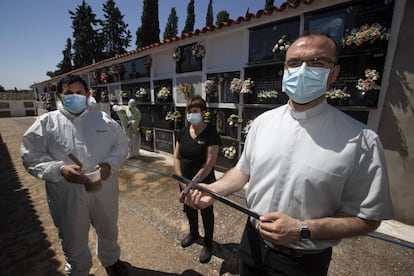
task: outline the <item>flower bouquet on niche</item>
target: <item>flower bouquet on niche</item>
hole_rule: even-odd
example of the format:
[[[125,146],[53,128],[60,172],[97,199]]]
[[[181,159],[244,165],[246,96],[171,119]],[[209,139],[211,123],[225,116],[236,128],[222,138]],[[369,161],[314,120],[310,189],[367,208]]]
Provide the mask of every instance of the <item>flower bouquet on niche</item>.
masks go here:
[[[251,94],[252,92],[252,90],[254,86],[254,82],[249,78],[245,80],[244,80],[242,84],[242,90],[241,88],[240,93],[244,94],[248,93]]]
[[[147,93],[145,89],[146,88],[140,87],[135,93],[135,97],[141,101],[145,100],[147,97]]]
[[[275,58],[276,59],[284,59],[286,52],[290,46],[291,45],[291,41],[289,40],[287,35],[282,35],[282,36],[274,45],[272,49],[273,54],[274,52]]]
[[[192,92],[192,86],[190,84],[186,83],[180,83],[180,84],[177,89],[177,92],[182,94],[187,95]]]
[[[358,28],[354,28],[350,30],[346,30],[345,36],[342,39],[341,43],[343,48],[348,49],[357,49],[363,46],[367,48],[372,48],[372,45],[379,42],[388,41],[390,36],[390,29],[385,28],[376,22],[371,25],[365,24]]]
[[[152,131],[151,129],[146,129],[144,133],[145,133],[145,139],[148,143],[149,142],[151,141],[153,136]]]
[[[237,151],[235,146],[233,145],[229,145],[231,146],[224,146],[222,149],[223,156],[227,159],[232,160],[235,158]]]
[[[171,92],[168,88],[164,86],[165,87],[163,87],[158,91],[157,96],[157,100],[161,101],[165,101],[169,99],[171,95]]]
[[[242,81],[238,78],[233,78],[230,84],[230,92],[233,94],[239,94],[242,89],[242,85],[243,85]]]
[[[167,113],[165,117],[165,120],[170,121],[180,121],[182,118],[182,114],[177,110],[173,112],[170,111],[168,112]]]
[[[203,122],[206,123],[211,123],[212,116],[210,112],[208,111],[204,114],[203,118]]]
[[[246,136],[249,132],[251,127],[254,120],[251,120],[247,121],[247,122],[243,129],[243,132]]]
[[[198,42],[192,46],[192,55],[197,59],[201,59],[203,58],[205,54],[205,50],[203,45],[199,42]]]
[[[381,87],[374,82],[379,79],[380,75],[375,69],[372,70],[368,68],[364,71],[366,79],[359,79],[357,83],[356,87],[361,93],[361,94],[364,98],[365,104],[368,106],[376,106],[378,97],[378,92],[374,91],[376,90],[380,90]]]
[[[204,88],[205,92],[207,95],[212,93],[214,85],[214,81],[212,80],[206,80],[204,84]]]
[[[351,96],[348,92],[347,94],[347,87],[344,87],[344,89],[333,89],[325,93],[325,98],[327,99],[328,103],[335,105],[347,105]]]
[[[243,121],[243,119],[237,115],[236,114],[232,114],[227,118],[227,122],[230,127],[232,127],[236,128],[240,126],[240,125]]]
[[[265,102],[273,103],[278,96],[279,96],[279,92],[275,90],[271,89],[267,89],[269,90],[259,90],[257,93],[257,97],[259,102]]]
[[[358,79],[358,84],[357,82],[356,88],[360,91],[362,95],[365,95],[368,91],[375,90],[380,90],[380,86],[375,83],[379,78],[380,76],[378,72],[374,69],[372,70],[368,68],[364,71],[366,79]]]
[[[176,47],[173,51],[172,56],[175,62],[178,63],[181,59],[181,49],[180,47]]]

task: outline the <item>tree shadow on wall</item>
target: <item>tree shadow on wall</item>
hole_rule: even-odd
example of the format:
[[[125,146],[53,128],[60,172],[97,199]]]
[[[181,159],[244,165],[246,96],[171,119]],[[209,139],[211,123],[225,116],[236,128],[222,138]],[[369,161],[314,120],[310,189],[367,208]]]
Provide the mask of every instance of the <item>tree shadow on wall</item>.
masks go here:
[[[23,189],[14,166],[6,144],[2,140],[0,136],[0,208],[1,211],[0,216],[1,223],[0,228],[0,242],[1,246],[0,257],[0,275],[63,275],[58,271],[60,263],[54,259],[56,253],[50,249],[51,244],[48,240],[40,221],[37,215],[27,189]]]
[[[396,69],[392,71],[390,78],[389,91],[386,97],[383,108],[381,121],[378,132],[382,133],[381,140],[385,149],[398,152],[403,161],[405,167],[407,164],[407,160],[409,156],[408,149],[408,143],[404,134],[404,130],[400,128],[401,123],[398,118],[398,113],[403,114],[414,114],[414,109],[409,100],[414,96],[414,92],[413,88],[409,86],[409,81],[406,76],[414,74],[414,68],[406,68],[404,69]],[[403,64],[406,62],[395,61],[399,64]],[[406,67],[412,67],[411,64]]]

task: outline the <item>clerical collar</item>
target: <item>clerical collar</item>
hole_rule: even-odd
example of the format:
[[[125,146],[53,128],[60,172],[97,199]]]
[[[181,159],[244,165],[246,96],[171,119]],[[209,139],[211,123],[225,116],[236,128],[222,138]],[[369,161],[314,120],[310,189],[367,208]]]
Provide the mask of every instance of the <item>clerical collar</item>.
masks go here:
[[[318,105],[305,111],[300,112],[292,110],[292,106],[288,105],[291,112],[292,117],[298,120],[304,120],[309,119],[315,117],[327,109],[328,105],[327,101],[325,100]]]

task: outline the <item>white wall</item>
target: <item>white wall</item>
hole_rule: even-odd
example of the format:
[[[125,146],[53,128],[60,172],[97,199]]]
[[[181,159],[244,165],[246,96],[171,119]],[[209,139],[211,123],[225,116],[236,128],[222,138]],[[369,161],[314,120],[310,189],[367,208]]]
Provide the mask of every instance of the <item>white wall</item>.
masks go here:
[[[1,100],[0,103],[8,103],[9,107],[7,108],[0,108],[0,112],[9,112],[10,116],[13,117],[27,116],[26,111],[34,115],[37,114],[36,111],[36,102],[33,100]],[[25,101],[27,103],[33,103],[32,107],[25,107],[24,105]]]

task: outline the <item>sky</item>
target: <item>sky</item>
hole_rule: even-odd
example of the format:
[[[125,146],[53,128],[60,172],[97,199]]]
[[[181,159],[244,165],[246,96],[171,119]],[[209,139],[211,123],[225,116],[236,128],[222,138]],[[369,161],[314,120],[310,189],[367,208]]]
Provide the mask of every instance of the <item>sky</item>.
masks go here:
[[[16,88],[20,90],[27,89],[34,83],[49,79],[45,72],[57,70],[56,66],[63,58],[62,52],[65,47],[67,38],[72,38],[72,21],[68,11],[75,11],[77,6],[81,4],[83,0],[0,0],[0,84],[7,90]],[[265,7],[265,0],[213,0],[213,20],[216,21],[216,16],[219,11],[226,10],[230,15],[230,19],[236,19],[240,16],[244,16],[248,8],[252,14]],[[132,34],[131,46],[127,51],[135,49],[136,31],[141,24],[143,0],[115,0],[116,5],[124,16],[124,20]],[[158,0],[159,6],[160,39],[162,39],[168,17],[172,7],[176,8],[178,19],[178,31],[180,35],[184,26],[187,14],[187,6],[190,0]],[[205,24],[206,13],[209,0],[195,0],[195,14],[196,20],[194,28],[201,29]],[[106,0],[85,0],[99,19],[104,19],[102,9]],[[275,5],[280,6],[281,1],[276,0]]]

